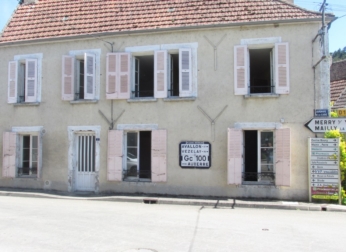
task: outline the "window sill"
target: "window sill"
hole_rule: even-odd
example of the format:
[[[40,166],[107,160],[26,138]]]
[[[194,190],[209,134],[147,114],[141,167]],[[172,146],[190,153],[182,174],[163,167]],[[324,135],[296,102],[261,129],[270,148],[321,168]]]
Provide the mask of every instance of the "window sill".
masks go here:
[[[128,178],[124,178],[123,181],[124,182],[151,182],[151,179],[138,178],[132,177],[132,178],[130,177],[126,177]]]
[[[156,102],[157,100],[157,98],[153,98],[151,97],[147,98],[141,97],[143,98],[132,98],[127,100],[127,102],[131,103],[134,102]]]
[[[275,186],[275,183],[272,181],[244,181],[243,180],[242,185],[262,185],[271,186]]]
[[[15,178],[22,179],[22,178],[29,179],[38,179],[37,175],[19,175]]]
[[[39,106],[40,104],[40,102],[26,102],[28,103],[22,102],[24,103],[15,103],[12,105],[17,106]]]
[[[93,103],[98,103],[98,100],[73,100],[75,101],[70,101],[70,104],[81,104],[90,103],[88,104]]]
[[[281,95],[275,94],[248,94],[243,96],[246,98],[277,98]]]
[[[174,102],[189,101],[195,101],[196,99],[196,97],[170,97],[162,99],[166,102]]]

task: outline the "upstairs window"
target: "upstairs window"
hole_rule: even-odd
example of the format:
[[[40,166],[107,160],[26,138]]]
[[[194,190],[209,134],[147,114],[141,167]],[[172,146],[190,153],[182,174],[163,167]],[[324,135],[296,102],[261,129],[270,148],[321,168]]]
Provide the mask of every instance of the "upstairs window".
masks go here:
[[[8,103],[33,103],[40,102],[40,95],[41,79],[40,74],[42,54],[34,54],[32,55],[21,55],[15,56],[15,60],[9,62],[8,73]]]
[[[78,51],[74,51],[70,52],[70,55],[64,55],[62,59],[62,100],[74,101],[83,100],[98,100],[99,87],[100,77],[99,79],[100,71],[99,66],[100,54],[100,50],[88,50],[88,52]]]
[[[125,53],[111,53],[107,54],[107,80],[106,95],[107,99],[121,99],[154,98],[181,97],[195,97],[197,93],[197,61],[196,57],[197,51],[197,44],[193,43],[181,44],[135,47],[127,48]]]
[[[234,47],[234,85],[235,95],[267,94],[289,94],[289,54],[288,43],[268,43],[264,38],[264,44],[260,44],[261,40],[259,38],[259,43],[251,44],[251,43]],[[267,39],[271,42],[272,42],[272,39]]]
[[[273,77],[272,64],[272,49],[250,49],[249,52],[249,72],[250,77],[249,82],[249,94],[260,93],[274,93],[274,89],[272,75]]]

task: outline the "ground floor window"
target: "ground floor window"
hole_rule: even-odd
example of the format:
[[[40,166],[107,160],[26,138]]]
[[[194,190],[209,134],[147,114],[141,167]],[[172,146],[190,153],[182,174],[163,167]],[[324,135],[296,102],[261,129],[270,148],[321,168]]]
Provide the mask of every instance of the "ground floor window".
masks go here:
[[[116,130],[110,130],[108,133],[108,150],[107,179],[110,181],[125,181],[132,182],[136,181],[149,182],[167,182],[167,131],[164,129],[157,129],[157,125],[153,124],[119,124]]]
[[[270,131],[244,130],[244,173],[243,177],[244,181],[258,181],[272,183],[274,180],[274,166],[273,162],[274,144],[274,132]]]
[[[36,135],[19,135],[19,142],[20,152],[18,168],[18,176],[27,175],[32,175],[37,176],[38,160],[38,136]]]
[[[42,167],[42,137],[44,130],[42,126],[33,126],[31,127],[12,127],[12,132],[3,132],[3,165],[2,176],[15,178],[16,177],[21,177],[40,178],[41,171]]]
[[[124,172],[124,178],[151,179],[151,131],[141,131],[137,132],[126,132],[126,164]]]

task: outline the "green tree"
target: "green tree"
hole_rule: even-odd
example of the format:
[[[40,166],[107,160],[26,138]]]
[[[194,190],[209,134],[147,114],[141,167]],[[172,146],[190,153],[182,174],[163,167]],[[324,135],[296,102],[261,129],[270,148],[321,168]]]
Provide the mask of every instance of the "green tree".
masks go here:
[[[346,59],[346,45],[343,49],[339,49],[336,51],[332,53],[333,62],[341,61],[342,60]]]

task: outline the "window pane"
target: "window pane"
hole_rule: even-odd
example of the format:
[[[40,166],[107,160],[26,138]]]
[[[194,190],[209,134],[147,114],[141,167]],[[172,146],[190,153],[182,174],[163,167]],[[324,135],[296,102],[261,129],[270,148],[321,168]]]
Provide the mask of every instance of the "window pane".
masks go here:
[[[38,148],[38,136],[32,136],[32,148]]]
[[[127,133],[127,146],[130,147],[137,147],[137,133]]]
[[[271,146],[272,148],[273,144],[273,132],[261,132],[261,147],[267,147]]]
[[[23,136],[23,148],[30,148],[30,136]]]
[[[38,159],[38,150],[37,149],[33,149],[32,152],[32,157],[31,161],[34,162],[36,162]]]

